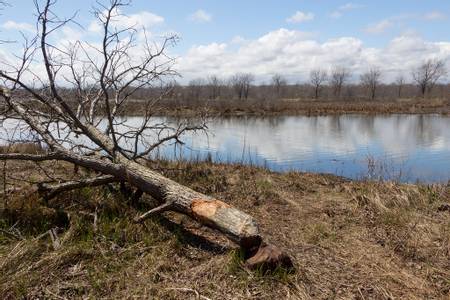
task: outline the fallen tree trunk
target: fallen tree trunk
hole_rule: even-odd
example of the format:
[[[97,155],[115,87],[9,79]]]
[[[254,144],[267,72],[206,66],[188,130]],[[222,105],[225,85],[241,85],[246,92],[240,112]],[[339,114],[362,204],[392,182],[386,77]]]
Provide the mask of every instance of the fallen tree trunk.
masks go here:
[[[248,214],[222,201],[195,191],[172,180],[122,155],[118,155],[115,162],[101,159],[97,157],[79,155],[61,149],[55,153],[48,154],[49,160],[63,160],[106,174],[97,178],[72,182],[54,186],[47,185],[40,188],[44,191],[48,191],[51,195],[86,185],[99,185],[116,181],[127,182],[160,202],[160,206],[135,219],[136,222],[141,222],[152,215],[169,210],[178,212],[189,216],[208,227],[219,230],[243,249],[249,267],[265,265],[272,269],[278,266],[292,267],[292,263],[287,255],[274,246],[266,244],[259,230],[256,220]],[[20,159],[33,160],[33,155],[9,154],[0,154],[0,159]],[[44,160],[42,155],[35,155],[38,160]]]
[[[292,268],[292,263],[289,257],[275,246],[266,244],[259,230],[256,220],[248,214],[224,202],[193,190],[165,177],[158,173],[136,162],[129,160],[122,156],[118,157],[119,167],[110,169],[121,170],[114,175],[138,188],[143,192],[148,194],[160,202],[160,206],[137,218],[134,220],[139,222],[150,216],[165,211],[170,210],[188,215],[204,225],[218,230],[223,233],[242,248],[247,259],[247,265],[252,268],[262,265],[272,269],[278,266],[283,266],[288,268]],[[102,166],[103,171],[109,168],[105,166]],[[105,161],[98,161],[100,165]]]
[[[113,163],[96,158],[89,158],[77,156],[75,162],[73,153],[66,153],[60,157],[100,172],[110,174],[91,179],[72,181],[56,185],[44,184],[39,185],[39,191],[46,193],[46,197],[53,197],[58,193],[87,186],[97,186],[116,181],[126,182],[148,194],[161,203],[161,206],[135,220],[139,222],[154,214],[169,210],[176,211],[188,215],[202,223],[220,231],[227,235],[230,239],[239,244],[248,246],[259,245],[261,239],[258,227],[253,217],[221,201],[200,193],[169,179],[154,171],[138,163],[121,156],[117,158],[117,163]]]
[[[123,162],[126,179],[131,184],[137,187],[157,200],[162,202],[161,206],[151,211],[136,220],[141,221],[153,213],[159,213],[163,211],[170,210],[176,211],[190,216],[203,224],[220,231],[226,235],[232,240],[240,245],[244,252],[247,259],[247,266],[251,268],[262,266],[272,269],[280,266],[291,268],[293,263],[288,256],[276,247],[265,243],[258,227],[256,220],[248,214],[230,205],[219,200],[197,192],[189,188],[167,178],[133,161],[125,160]]]
[[[166,206],[166,210],[173,210],[190,216],[202,223],[219,230],[241,246],[250,247],[257,245],[262,241],[257,224],[253,217],[221,201],[200,193],[167,178],[135,162],[130,161],[126,163],[125,173],[127,181],[136,187],[140,188],[143,192],[147,193],[157,200],[162,202]]]

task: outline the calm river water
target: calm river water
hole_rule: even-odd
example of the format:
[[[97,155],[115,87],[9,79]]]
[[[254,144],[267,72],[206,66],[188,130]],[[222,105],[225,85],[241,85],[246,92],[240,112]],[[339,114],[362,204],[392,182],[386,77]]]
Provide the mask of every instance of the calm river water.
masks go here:
[[[209,131],[207,135],[201,133],[185,136],[185,144],[182,148],[169,146],[164,147],[158,154],[167,158],[200,159],[209,159],[220,162],[236,162],[263,166],[276,171],[287,171],[294,170],[335,174],[355,179],[369,178],[376,179],[391,179],[406,182],[448,182],[450,178],[450,117],[438,115],[379,115],[375,116],[357,115],[341,115],[339,116],[323,116],[309,117],[305,116],[273,117],[238,117],[214,119],[208,122]],[[25,138],[14,134],[12,124],[3,123],[0,129],[0,138],[4,139],[13,136],[17,139]],[[137,125],[141,123],[140,117],[128,117],[126,122]],[[155,123],[166,121],[162,118],[156,118]]]
[[[210,132],[208,136],[199,134],[187,137],[185,148],[176,150],[176,155],[189,159],[201,159],[210,158],[215,161],[228,162],[240,162],[267,167],[272,170],[279,171],[295,170],[335,174],[355,179],[368,178],[376,179],[380,178],[399,180],[405,182],[447,182],[450,178],[450,117],[437,115],[388,115],[384,116],[348,115],[320,116],[314,117],[300,116],[278,117],[237,117],[212,120],[209,125]],[[166,148],[163,153],[171,158],[175,155],[173,149]]]

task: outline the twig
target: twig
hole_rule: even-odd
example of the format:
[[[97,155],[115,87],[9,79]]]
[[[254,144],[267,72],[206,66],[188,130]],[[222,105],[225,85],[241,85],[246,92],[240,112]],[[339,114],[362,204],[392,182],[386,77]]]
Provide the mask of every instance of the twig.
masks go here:
[[[69,299],[64,297],[63,297],[56,294],[52,292],[46,288],[45,290],[46,292],[47,293],[58,299],[65,300]]]
[[[54,250],[58,250],[61,246],[61,242],[57,234],[56,229],[57,228],[53,228],[49,230],[49,234],[52,241],[52,243]]]
[[[45,237],[49,234],[49,231],[47,231],[38,236],[34,238],[34,241],[37,241],[44,238]]]
[[[98,220],[97,208],[96,206],[94,213],[93,228],[93,232],[96,233],[98,229],[98,224],[97,226]]]
[[[168,210],[172,207],[173,204],[169,202],[163,204],[148,211],[142,215],[134,219],[134,222],[139,223],[156,214],[158,214]]]
[[[197,290],[192,289],[188,288],[166,288],[166,290],[175,290],[185,292],[190,292],[195,294],[197,299],[211,300],[211,299],[201,295],[200,294]]]
[[[6,230],[2,229],[0,229],[0,233],[1,232],[8,236],[17,240],[23,240],[23,238],[16,234]]]

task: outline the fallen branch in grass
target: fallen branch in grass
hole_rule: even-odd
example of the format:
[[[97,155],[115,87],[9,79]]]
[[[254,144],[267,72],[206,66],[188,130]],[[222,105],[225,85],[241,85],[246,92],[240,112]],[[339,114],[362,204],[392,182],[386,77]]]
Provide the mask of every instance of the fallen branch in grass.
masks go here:
[[[70,181],[58,184],[54,184],[42,183],[38,185],[38,192],[42,194],[45,199],[49,200],[61,193],[69,191],[86,187],[91,187],[100,186],[117,181],[114,176],[105,175],[97,177],[94,178],[82,179],[75,181]]]
[[[198,299],[211,300],[211,299],[206,297],[202,295],[196,290],[188,288],[168,288],[165,290],[170,290],[186,292],[193,293],[195,294],[197,300]]]
[[[154,208],[139,216],[134,219],[134,222],[139,223],[143,222],[144,221],[154,215],[159,214],[165,211],[170,210],[173,204],[171,203],[163,203],[163,204]]]

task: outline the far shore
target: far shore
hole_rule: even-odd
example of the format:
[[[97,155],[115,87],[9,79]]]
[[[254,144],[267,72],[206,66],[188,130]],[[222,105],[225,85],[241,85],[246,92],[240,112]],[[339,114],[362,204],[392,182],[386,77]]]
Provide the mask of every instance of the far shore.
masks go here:
[[[125,116],[144,116],[146,109],[151,116],[165,117],[181,117],[185,118],[208,117],[271,116],[313,116],[355,114],[367,115],[398,114],[429,114],[450,115],[450,94],[448,98],[409,98],[389,100],[385,99],[368,100],[364,99],[338,100],[301,98],[297,99],[233,99],[194,100],[178,99],[161,99],[157,101],[153,99],[131,99],[119,109],[119,114]],[[68,99],[69,104],[76,110],[77,104]],[[101,114],[104,110],[99,106],[96,113]]]
[[[435,114],[450,115],[450,99],[416,99],[378,100],[371,101],[365,100],[351,100],[351,101],[339,100],[284,99],[276,100],[256,100],[252,99],[242,100],[232,100],[218,99],[216,100],[186,101],[174,100],[162,100],[156,104],[152,110],[153,115],[162,116],[187,117],[206,116],[218,117],[223,116],[313,116],[328,115],[351,114],[365,114],[369,115],[380,114]],[[145,100],[133,100],[124,109],[123,114],[137,116],[145,114],[142,108]]]

